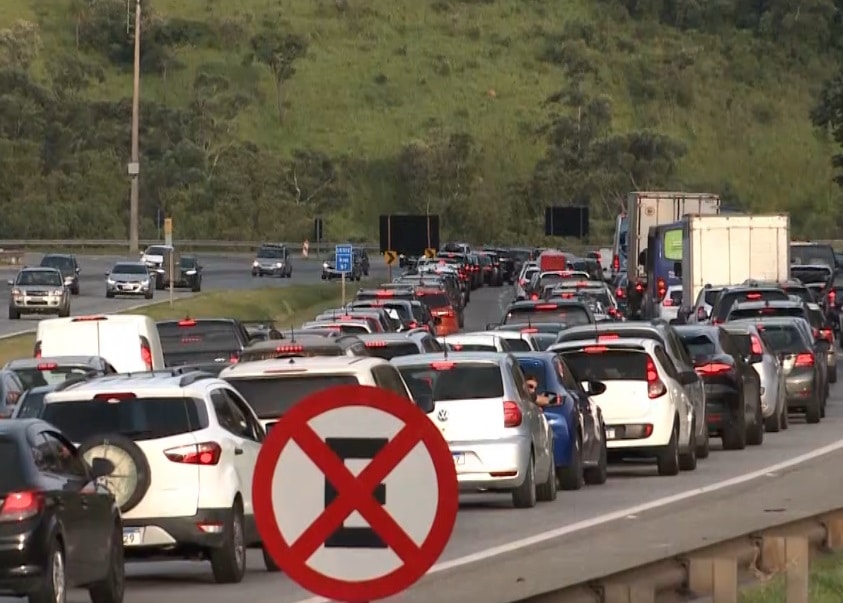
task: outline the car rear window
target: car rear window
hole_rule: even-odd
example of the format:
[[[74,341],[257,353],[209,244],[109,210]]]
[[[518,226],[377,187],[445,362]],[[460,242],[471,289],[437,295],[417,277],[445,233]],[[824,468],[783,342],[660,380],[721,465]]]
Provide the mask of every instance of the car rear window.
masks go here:
[[[668,296],[671,301],[676,305],[682,304],[683,294],[683,290],[674,290],[669,292]]]
[[[397,357],[418,354],[420,353],[418,346],[413,343],[402,342],[398,343],[374,342],[367,342],[366,347],[369,355],[387,360]]]
[[[51,365],[45,365],[40,368],[36,367],[16,368],[12,370],[20,379],[25,389],[42,386],[59,384],[71,378],[81,377],[94,371],[93,367],[74,365],[61,366]]]
[[[645,352],[609,349],[598,353],[591,353],[584,351],[562,352],[563,357],[578,381],[606,381],[623,380],[646,381],[647,377],[647,364],[648,356]]]
[[[444,361],[440,363],[398,367],[413,395],[433,395],[434,401],[447,401],[471,399],[500,398],[504,392],[500,367],[496,364]]]
[[[538,349],[541,351],[545,351],[552,345],[556,342],[557,334],[553,333],[537,333],[533,335],[533,336],[536,341]],[[520,350],[514,350],[517,351],[522,351]]]
[[[378,294],[375,292],[360,292],[355,296],[355,301],[372,300],[379,300],[383,301],[390,300],[402,300],[411,301],[415,299],[414,293],[403,291],[391,291],[389,295]]]
[[[157,327],[164,355],[172,353],[203,352],[222,352],[239,351],[241,346],[236,327],[233,322],[223,321],[177,321],[158,323]]]
[[[836,260],[834,252],[831,246],[811,244],[813,245],[791,245],[790,251],[791,253],[791,263],[801,265],[825,265],[835,269],[836,265]]]
[[[528,341],[522,338],[514,339],[507,338],[506,341],[511,351],[518,352],[525,352],[533,350],[530,346]]]
[[[824,283],[828,281],[831,275],[831,273],[829,269],[825,267],[791,267],[791,275],[792,277],[800,280],[803,284],[816,283]]]
[[[775,353],[792,354],[796,354],[808,351],[807,345],[797,327],[789,325],[764,325],[763,330],[760,331],[762,337],[768,345]]]
[[[356,377],[352,375],[307,375],[303,376],[263,378],[259,377],[241,377],[226,379],[249,403],[259,418],[266,419],[275,419],[287,412],[302,399],[321,390],[340,385],[355,385],[359,383]]]
[[[704,293],[703,297],[705,305],[713,306],[722,290],[723,289],[707,289]]]
[[[542,308],[543,304],[538,304],[534,306],[528,306],[518,307],[510,309],[505,318],[503,324],[510,322],[517,322],[522,323],[526,322],[537,323],[543,322],[564,323],[569,327],[590,324],[589,315],[584,307],[574,305],[557,307],[548,305],[546,309]]]
[[[681,339],[688,349],[691,357],[703,357],[713,355],[717,353],[717,347],[715,343],[709,336],[702,334],[680,334]]]
[[[809,303],[813,302],[816,299],[814,293],[810,291],[807,287],[803,287],[787,287],[783,289],[787,295],[798,299],[804,302]]]
[[[0,456],[3,460],[3,470],[0,474],[0,497],[4,493],[14,492],[26,489],[27,485],[24,468],[22,467],[23,460],[18,443],[11,439],[7,438],[0,438]]]
[[[807,318],[804,308],[798,307],[760,307],[758,308],[738,308],[731,311],[728,315],[728,320],[735,320],[760,317],[796,317]]]
[[[769,289],[767,290],[754,290],[735,292],[727,292],[723,293],[717,306],[717,316],[713,317],[723,321],[729,314],[729,312],[736,303],[756,301],[787,301],[789,298],[788,294],[782,289]]]
[[[338,331],[344,334],[350,334],[354,335],[359,334],[368,334],[371,332],[367,325],[355,324],[347,324],[325,323],[325,327]]]
[[[259,350],[245,350],[241,355],[239,361],[244,362],[281,358],[294,357],[337,356],[345,355],[345,351],[339,345],[333,345],[329,344],[308,346],[285,345]]]
[[[450,302],[446,295],[442,293],[433,293],[429,294],[420,295],[419,299],[429,307],[433,309],[442,308],[450,306]]]
[[[45,267],[52,267],[62,270],[69,270],[73,269],[73,261],[71,258],[63,256],[46,256],[41,260],[40,266]]]
[[[44,400],[47,391],[37,391],[27,390],[21,397],[18,402],[14,417],[18,419],[31,418],[39,418],[43,412]]]
[[[93,436],[114,433],[118,433],[135,440],[146,440],[162,438],[195,431],[207,427],[207,419],[201,420],[196,406],[203,403],[189,398],[162,397],[158,398],[136,398],[120,399],[117,393],[113,399],[90,399],[47,403],[43,410],[41,418],[57,427],[78,444]]]
[[[467,343],[447,343],[448,349],[459,352],[496,352],[497,350],[494,344]]]

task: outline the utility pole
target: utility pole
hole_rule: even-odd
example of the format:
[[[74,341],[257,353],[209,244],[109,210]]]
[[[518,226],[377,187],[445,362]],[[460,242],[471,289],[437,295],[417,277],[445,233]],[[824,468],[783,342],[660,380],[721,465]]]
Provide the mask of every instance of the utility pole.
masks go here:
[[[138,253],[139,249],[139,176],[140,172],[139,157],[139,113],[140,91],[140,55],[141,47],[140,43],[141,27],[141,0],[135,0],[134,49],[134,67],[131,136],[131,161],[128,167],[128,172],[131,179],[129,236],[129,253]]]

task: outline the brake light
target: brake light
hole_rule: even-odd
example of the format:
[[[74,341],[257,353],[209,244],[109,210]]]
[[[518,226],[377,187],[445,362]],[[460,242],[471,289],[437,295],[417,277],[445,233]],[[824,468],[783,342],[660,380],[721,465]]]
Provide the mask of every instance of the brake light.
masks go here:
[[[751,355],[762,355],[763,351],[761,343],[759,338],[755,334],[751,334]]]
[[[41,363],[37,365],[36,370],[42,371],[47,370],[54,370],[58,368],[58,364],[56,363]]]
[[[657,295],[659,300],[662,300],[665,296],[667,287],[664,279],[660,278],[657,281]]]
[[[150,344],[146,337],[141,336],[140,339],[141,356],[142,360],[145,365],[147,371],[153,371],[153,359]]]
[[[801,353],[796,356],[795,363],[795,367],[814,367],[814,358],[813,354],[809,353]]]
[[[128,392],[117,392],[115,393],[102,393],[94,395],[93,399],[96,400],[121,401],[123,400],[134,399],[137,397],[134,393]]]
[[[601,353],[609,350],[608,346],[587,346],[582,349],[586,354]]]
[[[566,299],[572,299],[576,296],[575,295],[574,293],[562,293],[561,296],[561,298]]]
[[[523,418],[521,410],[517,403],[512,401],[503,401],[504,419],[504,427],[517,427],[521,425]]]
[[[531,300],[534,301],[538,300],[538,295],[534,293],[534,294],[531,295]]]
[[[662,303],[664,307],[672,307],[673,303],[673,301],[669,298],[665,298]]]
[[[558,306],[555,304],[538,304],[533,308],[536,310],[556,310]]]
[[[430,363],[430,367],[434,370],[438,371],[445,370],[449,370],[453,369],[456,365],[456,363],[451,361],[438,361]]]
[[[417,321],[413,320],[408,323],[408,327],[412,329],[418,328],[418,326],[419,326]]]
[[[833,343],[833,333],[831,329],[824,328],[819,330],[819,336],[830,343]]]
[[[655,364],[652,359],[648,355],[646,369],[646,373],[648,388],[648,396],[651,400],[662,396],[667,393],[666,387],[659,377]]]
[[[34,517],[41,511],[43,504],[43,498],[40,492],[32,491],[23,491],[21,492],[13,492],[6,495],[0,511],[0,522],[11,522],[22,521]]]
[[[589,283],[585,281],[578,281],[575,285],[575,287],[580,288],[589,286]]]
[[[624,298],[626,294],[623,288],[618,287],[616,291],[616,297],[620,298]]]
[[[238,363],[239,361],[239,354],[237,353],[231,353],[229,359],[229,363],[234,364]]]
[[[299,345],[282,345],[276,347],[275,350],[276,353],[292,353],[303,352],[303,346]]]
[[[80,322],[93,321],[106,320],[108,317],[101,315],[92,315],[90,316],[82,316],[74,317],[70,322]]]
[[[376,292],[376,297],[394,297],[395,293],[394,291],[388,290],[381,290]]]
[[[697,310],[697,319],[701,321],[705,320],[707,315],[707,313],[704,307],[699,307]]]
[[[714,362],[700,365],[696,367],[696,371],[698,374],[713,375],[721,374],[730,371],[732,367],[729,364]]]
[[[539,332],[538,328],[530,327],[532,328],[525,328],[521,330],[521,333],[537,333]]]
[[[370,341],[365,343],[366,347],[377,348],[383,348],[387,346],[386,342],[382,341]]]
[[[828,295],[829,303],[833,305],[836,304],[836,291],[832,289],[832,290],[829,291]]]
[[[605,341],[616,340],[620,338],[621,337],[617,334],[611,333],[607,334],[602,334],[598,335],[598,341]]]
[[[165,450],[164,453],[168,460],[178,463],[205,466],[212,466],[218,464],[222,451],[220,445],[215,442],[206,442],[202,443],[186,445]]]
[[[642,292],[644,288],[642,284],[641,283],[637,283],[635,286],[635,290],[640,293],[641,292]]]
[[[761,293],[749,293],[745,296],[747,300],[760,300],[762,297]]]
[[[186,319],[181,320],[177,323],[179,327],[191,327],[196,326],[196,321],[192,319],[188,318],[184,318]]]
[[[620,267],[619,257],[618,255],[614,255],[612,261],[612,265],[613,269],[615,272],[619,271]]]

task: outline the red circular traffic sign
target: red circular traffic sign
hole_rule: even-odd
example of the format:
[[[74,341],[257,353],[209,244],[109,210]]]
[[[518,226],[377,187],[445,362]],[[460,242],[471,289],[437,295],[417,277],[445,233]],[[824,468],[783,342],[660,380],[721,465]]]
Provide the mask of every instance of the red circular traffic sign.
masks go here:
[[[444,550],[455,524],[458,507],[458,487],[455,466],[449,447],[432,421],[414,404],[390,391],[367,386],[343,385],[320,391],[301,400],[272,427],[259,453],[254,474],[252,495],[255,519],[266,550],[281,570],[302,587],[317,595],[349,603],[360,603],[385,598],[405,590],[423,576]],[[293,511],[276,507],[273,497],[273,484],[279,460],[290,443],[295,444],[326,477],[336,491],[336,497],[292,543],[282,533],[278,514]],[[354,511],[362,516],[377,535],[401,561],[396,569],[368,579],[355,581],[332,575],[330,570],[318,570],[308,564],[309,559]],[[435,478],[426,483],[420,478],[419,488],[437,488],[435,513],[428,533],[419,546],[376,498],[373,492],[420,443],[431,460]],[[403,425],[396,433],[385,434],[371,421],[371,437],[390,437],[389,441],[355,477],[324,439],[337,434],[320,434],[308,423],[337,409],[361,407],[361,414],[375,410],[399,420]],[[349,556],[354,554],[354,548],[347,548]]]

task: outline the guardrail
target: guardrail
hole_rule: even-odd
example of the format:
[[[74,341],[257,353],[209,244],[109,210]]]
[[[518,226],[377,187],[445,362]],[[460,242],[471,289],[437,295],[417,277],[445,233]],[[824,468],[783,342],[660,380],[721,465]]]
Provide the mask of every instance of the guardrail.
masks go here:
[[[653,603],[664,601],[704,599],[716,603],[738,603],[738,590],[765,581],[776,575],[783,574],[786,580],[787,603],[807,603],[809,599],[809,578],[812,553],[833,551],[843,549],[843,509],[774,527],[634,568],[596,580],[524,599],[519,603]]]
[[[0,265],[18,265],[22,264],[25,253],[25,249],[21,248],[10,249],[5,246],[0,245]]]
[[[0,249],[16,249],[20,250],[35,249],[105,249],[128,248],[129,244],[128,239],[99,239],[95,240],[57,239],[26,239],[24,240],[0,240]],[[214,249],[246,252],[255,250],[267,241],[194,240],[186,240],[174,239],[174,245],[180,248],[197,250],[206,249]],[[310,251],[332,249],[339,243],[329,242],[309,243]],[[379,252],[379,245],[374,243],[354,243],[355,246],[364,248],[370,252]],[[292,251],[300,250],[303,245],[303,241],[283,242]],[[164,243],[159,239],[144,239],[139,241],[140,247]]]

